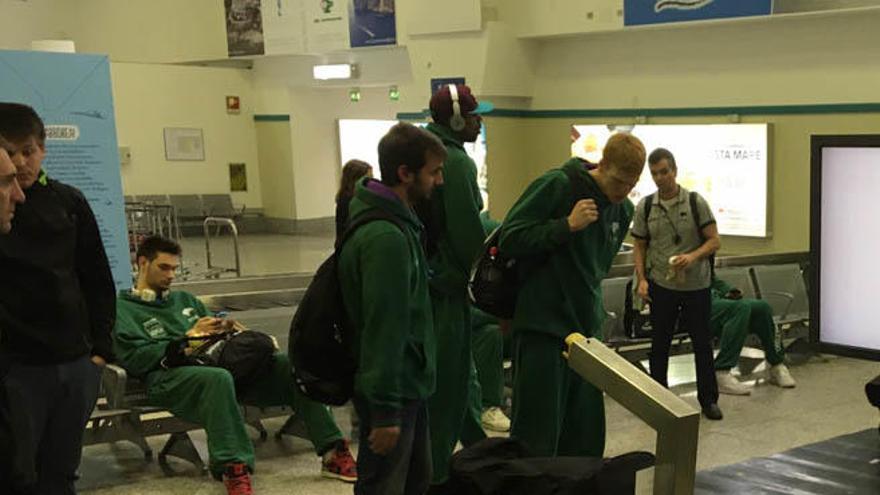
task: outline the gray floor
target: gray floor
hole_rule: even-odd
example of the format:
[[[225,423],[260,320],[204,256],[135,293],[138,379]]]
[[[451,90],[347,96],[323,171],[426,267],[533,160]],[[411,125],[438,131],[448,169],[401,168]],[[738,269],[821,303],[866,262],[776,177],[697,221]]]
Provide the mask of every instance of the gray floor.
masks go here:
[[[317,268],[333,251],[334,238],[327,236],[301,236],[269,234],[239,236],[239,251],[242,275],[247,276],[309,272],[314,272]],[[183,260],[189,279],[202,279],[207,269],[205,239],[201,236],[184,237],[181,243],[184,251]],[[234,267],[234,242],[230,235],[211,238],[212,266]],[[231,273],[223,277],[233,277]]]
[[[697,465],[700,470],[739,462],[750,458],[770,455],[799,446],[874,427],[878,425],[878,411],[870,407],[864,397],[863,388],[865,383],[880,372],[879,363],[843,358],[826,357],[792,369],[799,386],[792,390],[783,390],[763,382],[756,383],[751,397],[722,396],[720,403],[726,418],[720,422],[702,421]],[[84,452],[80,491],[91,494],[224,494],[223,486],[198,473],[187,463],[174,464],[180,473],[172,477],[164,477],[155,462],[145,462],[135,446],[120,444],[87,447]],[[271,438],[265,442],[257,442],[258,473],[254,476],[256,493],[275,494],[352,494],[352,486],[340,482],[323,479],[319,476],[320,465],[309,444],[299,438],[277,441]],[[614,455],[634,450],[654,451],[654,432],[615,402],[607,400],[608,441],[606,455]],[[234,315],[254,328],[262,328],[283,338],[292,313],[291,307],[241,312]],[[670,371],[674,391],[696,406],[692,359],[689,355],[673,358]],[[343,431],[348,431],[349,419],[347,408],[334,410]],[[164,437],[152,437],[149,442],[157,452],[164,442]],[[266,423],[271,434],[281,426],[280,419]]]

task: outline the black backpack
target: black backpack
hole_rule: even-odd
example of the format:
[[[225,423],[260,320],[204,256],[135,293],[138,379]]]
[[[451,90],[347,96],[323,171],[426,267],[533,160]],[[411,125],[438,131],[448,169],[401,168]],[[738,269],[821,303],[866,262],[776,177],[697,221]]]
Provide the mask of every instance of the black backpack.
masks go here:
[[[288,352],[294,378],[299,389],[309,398],[328,405],[342,405],[352,398],[357,361],[354,349],[355,330],[344,307],[337,263],[338,257],[345,243],[359,227],[371,222],[381,220],[389,221],[402,231],[406,229],[394,215],[375,208],[352,220],[337,243],[334,253],[320,266],[307,289],[292,320],[289,333]]]
[[[494,230],[486,240],[482,251],[472,268],[468,285],[469,298],[475,307],[493,316],[503,319],[512,319],[521,283],[520,260],[506,256],[500,250],[498,246],[503,225]],[[589,198],[589,193],[585,183],[578,173],[567,166],[562,169],[568,177],[571,185],[571,200],[569,206],[569,211],[579,200]],[[546,257],[541,256],[541,260],[546,262]]]
[[[265,333],[253,330],[236,332],[227,340],[220,353],[217,365],[226,369],[232,374],[237,391],[241,391],[257,381],[260,376],[271,369],[277,349],[275,340]]]

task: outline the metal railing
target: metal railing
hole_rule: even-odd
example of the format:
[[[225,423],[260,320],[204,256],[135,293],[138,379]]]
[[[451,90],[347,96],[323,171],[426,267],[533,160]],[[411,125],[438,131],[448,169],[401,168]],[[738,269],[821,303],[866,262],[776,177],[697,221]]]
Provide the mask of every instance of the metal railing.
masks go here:
[[[203,226],[206,249],[206,265],[208,278],[219,278],[222,273],[230,272],[235,273],[237,277],[241,277],[241,270],[239,246],[239,236],[237,227],[234,221],[230,218],[218,217],[206,217],[203,222]],[[234,258],[235,264],[234,268],[217,266],[212,264],[211,238],[210,229],[211,225],[218,227],[217,231],[219,236],[220,228],[224,226],[228,227],[233,236],[234,252]]]
[[[668,390],[600,341],[575,333],[566,338],[568,365],[583,378],[607,394],[654,429],[657,433],[653,487],[653,495],[679,495],[692,494],[694,490],[697,448],[699,437],[699,411]]]

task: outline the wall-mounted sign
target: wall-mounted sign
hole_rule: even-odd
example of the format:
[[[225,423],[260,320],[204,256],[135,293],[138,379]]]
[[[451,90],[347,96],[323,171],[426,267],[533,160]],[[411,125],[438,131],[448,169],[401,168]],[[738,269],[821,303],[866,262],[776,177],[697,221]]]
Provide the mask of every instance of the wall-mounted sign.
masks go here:
[[[233,192],[243,192],[247,191],[247,182],[246,163],[229,163],[230,191]]]
[[[205,161],[205,156],[204,142],[202,129],[194,128],[164,128],[164,137],[166,160],[173,161]]]
[[[232,114],[240,114],[240,98],[237,96],[226,96],[226,107],[227,113]]]
[[[629,26],[681,22],[740,17],[769,15],[772,11],[772,0],[624,0],[624,25]]]
[[[120,160],[113,105],[109,62],[107,56],[38,52],[0,51],[0,101],[25,103],[33,107],[47,126],[46,155],[43,165],[49,176],[77,188],[83,193],[95,214],[117,289],[125,289],[131,287],[131,268],[119,164]]]
[[[226,23],[228,55],[232,57],[238,56],[261,55],[265,53],[263,30],[263,24],[261,8],[261,0],[224,0]]]

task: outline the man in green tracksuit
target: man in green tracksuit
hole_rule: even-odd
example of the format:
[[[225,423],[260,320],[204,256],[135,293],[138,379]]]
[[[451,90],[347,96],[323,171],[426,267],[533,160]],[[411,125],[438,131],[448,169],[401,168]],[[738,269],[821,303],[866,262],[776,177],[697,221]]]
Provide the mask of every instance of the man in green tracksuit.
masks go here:
[[[477,167],[464,150],[464,142],[474,142],[480,134],[481,114],[492,110],[488,102],[478,103],[468,87],[462,84],[444,86],[433,95],[430,102],[433,121],[427,129],[442,140],[448,155],[444,165],[444,184],[436,190],[430,201],[430,220],[426,220],[429,244],[428,250],[431,273],[430,290],[434,316],[434,328],[437,339],[437,390],[428,403],[434,472],[433,485],[440,485],[448,479],[449,461],[461,433],[468,405],[469,376],[472,371],[470,306],[467,295],[467,282],[471,267],[479,253],[485,238],[479,217],[482,201],[477,183]],[[469,427],[480,428],[472,422]]]
[[[338,260],[338,274],[346,311],[356,331],[355,353],[358,363],[354,384],[353,402],[360,420],[360,440],[358,456],[359,479],[355,489],[355,495],[422,495],[427,490],[431,477],[430,444],[426,401],[435,389],[436,348],[428,285],[428,265],[421,242],[423,227],[411,207],[417,200],[430,197],[435,186],[443,183],[442,167],[446,152],[441,142],[433,135],[410,124],[401,123],[393,127],[378,144],[382,182],[367,178],[358,185],[350,207],[350,224],[380,213],[396,220],[375,219],[358,227],[342,245]]]
[[[328,408],[301,395],[292,377],[287,355],[277,353],[270,368],[244,390],[236,389],[231,373],[223,368],[191,365],[187,360],[189,349],[179,345],[184,338],[206,335],[234,327],[241,328],[236,322],[213,316],[198,299],[186,291],[169,291],[179,264],[181,248],[175,241],[152,235],[143,241],[137,250],[138,275],[136,287],[129,291],[122,291],[117,298],[117,316],[113,335],[114,347],[121,365],[132,375],[145,380],[149,404],[166,408],[179,418],[204,426],[207,436],[210,469],[216,478],[223,478],[230,495],[250,493],[250,474],[254,467],[254,449],[244,425],[238,401],[257,406],[290,405],[304,421],[310,438],[317,452],[324,457],[322,475],[352,482],[357,478],[355,462]]]
[[[737,365],[748,333],[754,333],[760,339],[769,367],[769,382],[784,388],[791,388],[795,386],[795,382],[784,362],[784,354],[776,339],[776,329],[770,305],[764,300],[742,298],[742,292],[721,279],[713,276],[711,287],[711,297],[710,330],[714,336],[720,340],[719,351],[715,359],[716,376],[720,393],[735,395],[749,395],[751,391],[749,387],[737,380],[729,371]]]
[[[571,371],[562,355],[565,337],[574,331],[592,337],[599,336],[604,316],[601,283],[621,245],[633,215],[633,205],[626,197],[637,183],[645,162],[645,148],[636,137],[621,132],[608,140],[598,167],[588,171],[585,163],[576,157],[559,168],[549,171],[530,185],[510,211],[503,224],[499,248],[505,255],[522,259],[525,265],[520,274],[523,279],[512,324],[514,373],[513,407],[511,436],[525,441],[534,456],[603,456],[605,440],[604,402],[602,392]],[[587,197],[574,197],[578,191],[584,191]],[[571,177],[584,182],[573,185]]]

